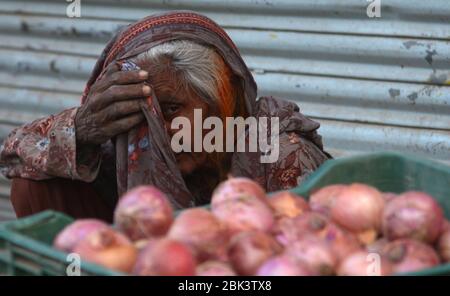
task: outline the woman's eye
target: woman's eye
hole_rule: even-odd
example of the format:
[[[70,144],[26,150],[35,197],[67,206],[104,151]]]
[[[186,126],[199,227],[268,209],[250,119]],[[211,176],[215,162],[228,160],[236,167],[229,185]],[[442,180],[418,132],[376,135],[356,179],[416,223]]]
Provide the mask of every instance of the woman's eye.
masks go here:
[[[169,105],[165,105],[162,107],[162,111],[165,117],[170,117],[174,115],[180,110],[180,106],[175,104],[167,104]]]

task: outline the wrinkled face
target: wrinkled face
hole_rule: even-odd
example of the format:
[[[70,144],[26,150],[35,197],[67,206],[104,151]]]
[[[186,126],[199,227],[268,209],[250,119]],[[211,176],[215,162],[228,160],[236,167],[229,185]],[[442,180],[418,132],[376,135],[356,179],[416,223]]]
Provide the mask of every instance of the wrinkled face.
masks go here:
[[[191,151],[194,151],[194,109],[201,109],[202,113],[202,120],[207,117],[217,115],[206,102],[206,101],[193,91],[184,87],[180,87],[180,83],[175,74],[170,71],[158,71],[158,75],[151,70],[149,65],[142,65],[142,69],[150,72],[149,81],[152,86],[161,108],[165,120],[167,132],[171,138],[180,129],[172,129],[171,124],[173,119],[180,116],[188,119],[191,124]],[[175,153],[176,159],[181,172],[183,176],[188,175],[199,169],[208,165],[208,153],[204,151],[202,152],[185,152]],[[207,134],[208,130],[204,130],[202,139]]]

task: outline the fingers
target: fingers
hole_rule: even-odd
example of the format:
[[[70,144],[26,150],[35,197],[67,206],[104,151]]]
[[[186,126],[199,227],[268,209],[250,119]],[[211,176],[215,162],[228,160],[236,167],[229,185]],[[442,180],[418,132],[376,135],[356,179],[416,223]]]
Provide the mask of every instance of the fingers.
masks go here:
[[[135,83],[143,82],[148,79],[148,72],[143,70],[120,71],[119,66],[113,62],[107,69],[102,78],[93,85],[91,89],[91,93],[99,92],[103,91],[114,85],[134,84]]]
[[[135,126],[144,120],[145,116],[142,112],[138,112],[138,113],[133,114],[124,118],[122,118],[113,122],[112,122],[104,127],[104,128],[106,132],[109,136],[111,138],[117,135],[128,131]]]
[[[100,123],[107,122],[135,113],[140,111],[140,105],[139,100],[129,100],[127,101],[123,101],[115,102],[103,109],[95,115],[96,119],[96,122]]]
[[[143,98],[151,94],[151,87],[145,83],[139,83],[141,84],[125,85],[114,85],[112,86],[102,93],[96,95],[92,98],[90,103],[93,111],[98,111],[110,105],[114,102],[128,100],[130,99]]]
[[[120,64],[116,62],[113,62],[109,64],[104,72],[104,77],[106,77],[110,75],[115,72],[119,71],[120,69]]]
[[[148,72],[143,70],[134,70],[130,71],[120,71],[112,73],[109,80],[111,84],[130,84],[142,82],[148,79]]]
[[[121,66],[117,63],[110,63],[100,78],[91,86],[90,93],[94,94],[95,93],[103,90],[107,88],[108,86],[107,82],[108,78],[109,77],[115,72],[119,71]]]

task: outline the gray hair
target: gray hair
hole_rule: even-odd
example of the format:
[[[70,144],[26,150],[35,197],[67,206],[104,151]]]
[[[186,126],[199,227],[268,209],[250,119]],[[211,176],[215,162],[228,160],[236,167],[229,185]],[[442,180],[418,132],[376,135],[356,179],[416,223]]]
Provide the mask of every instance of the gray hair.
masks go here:
[[[132,60],[137,63],[146,61],[156,65],[168,60],[170,68],[178,74],[181,80],[180,83],[185,85],[190,86],[206,99],[210,99],[217,103],[221,99],[219,93],[218,88],[222,78],[220,66],[217,60],[221,58],[213,48],[201,45],[197,43],[187,40],[175,40],[160,44],[137,56]]]

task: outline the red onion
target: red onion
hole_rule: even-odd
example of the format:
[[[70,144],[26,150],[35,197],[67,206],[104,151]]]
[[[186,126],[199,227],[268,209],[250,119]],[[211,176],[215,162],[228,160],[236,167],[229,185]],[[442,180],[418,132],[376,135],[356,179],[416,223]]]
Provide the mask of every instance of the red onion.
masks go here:
[[[435,242],[439,235],[443,219],[442,209],[432,197],[425,193],[412,191],[401,194],[387,204],[383,214],[383,233],[389,240],[393,240],[401,238],[410,238],[422,241],[430,244]]]
[[[442,233],[439,239],[438,238],[437,249],[439,254],[443,262],[450,262],[450,229]]]
[[[274,217],[271,208],[265,203],[261,202],[261,200],[255,197],[250,196],[244,197],[244,195],[241,199],[227,201],[219,204],[212,208],[212,211],[215,216],[226,225],[231,235],[241,231],[258,230],[265,231],[269,231],[272,229],[274,222]]]
[[[165,238],[155,240],[141,251],[138,258],[133,272],[135,275],[146,276],[154,275],[165,276],[190,276],[195,275],[196,261],[189,247],[181,243],[171,239]]]
[[[371,231],[376,234],[380,230],[382,214],[384,206],[384,200],[380,192],[375,188],[363,184],[355,183],[343,188],[336,197],[332,208],[331,209],[331,217],[335,222],[349,230],[356,233]],[[373,238],[377,237],[373,234]]]
[[[385,201],[385,203],[387,203],[398,196],[397,194],[390,192],[384,192],[383,194],[382,192],[382,196]]]
[[[328,223],[326,228],[322,231],[318,233],[319,237],[325,240],[329,244],[331,249],[339,261],[346,257],[350,253],[354,252],[361,249],[361,245],[355,235],[341,228],[337,225],[333,223]]]
[[[283,245],[286,246],[293,243],[298,240],[302,239],[306,235],[312,234],[323,240],[327,243],[339,261],[351,253],[361,249],[361,246],[355,235],[341,228],[336,224],[331,222],[322,214],[314,212],[308,212],[293,219],[284,219],[280,221],[277,226],[275,235],[277,240]]]
[[[74,248],[79,241],[83,239],[89,234],[94,231],[110,227],[105,223],[99,220],[93,219],[81,219],[75,221],[64,228],[56,237],[54,241],[54,247],[59,250],[66,252],[72,252]]]
[[[274,212],[275,218],[279,218],[284,217],[292,218],[302,214],[309,210],[309,205],[302,197],[295,194],[289,191],[283,191],[275,194],[269,199],[269,203],[272,208]]]
[[[273,229],[273,232],[278,242],[285,246],[302,238],[306,234],[317,233],[325,229],[330,220],[325,216],[319,213],[315,212],[307,212],[302,215],[294,218],[285,218],[278,220]]]
[[[228,252],[230,262],[238,274],[243,275],[254,275],[262,263],[271,257],[281,252],[282,248],[273,238],[264,232],[256,231],[249,232],[243,232],[238,234],[232,238]]]
[[[280,255],[269,259],[261,265],[256,274],[256,275],[261,276],[309,276],[313,274],[311,272],[306,265],[298,261],[291,257],[284,255]]]
[[[223,259],[226,255],[226,249],[228,241],[228,233],[226,227],[210,212],[205,209],[195,208],[184,210],[176,219],[169,230],[168,237],[169,237],[183,243],[192,248],[193,251],[199,261],[202,261],[210,259]]]
[[[218,261],[207,261],[197,266],[196,271],[196,275],[199,276],[236,276],[236,274],[230,265],[226,263]]]
[[[334,200],[336,197],[347,185],[335,184],[337,185],[332,185],[326,186],[312,193],[309,200],[310,206],[312,210],[323,214],[329,216],[334,203]]]
[[[386,245],[383,251],[384,255],[393,265],[393,271],[396,273],[412,272],[432,267],[439,264],[439,257],[432,247],[422,242],[412,239],[399,239]]]
[[[77,243],[73,251],[75,253],[79,254],[82,259],[94,263],[98,264],[117,271],[128,273],[130,273],[136,261],[137,255],[137,250],[131,242],[122,234],[110,228],[101,228],[91,232]]]
[[[340,264],[336,273],[341,276],[383,276],[392,274],[393,268],[390,262],[378,254],[365,251],[358,251],[347,256]]]
[[[219,184],[212,194],[211,205],[213,209],[220,203],[230,201],[239,200],[243,197],[249,196],[257,198],[261,200],[262,202],[267,203],[267,199],[266,194],[263,188],[256,182],[248,178],[242,177],[233,177]]]
[[[447,219],[443,219],[441,226],[441,233],[446,232],[444,231],[450,230],[450,223]]]
[[[314,236],[305,236],[305,237],[288,245],[285,251],[285,254],[303,262],[307,265],[314,275],[330,275],[334,274],[337,263],[337,258],[332,252],[328,244],[324,241]]]
[[[173,211],[169,201],[165,194],[153,186],[139,186],[126,193],[120,200],[116,208],[114,217],[115,223],[120,230],[133,240],[143,239],[155,236],[161,236],[165,234],[171,225],[173,218]]]

